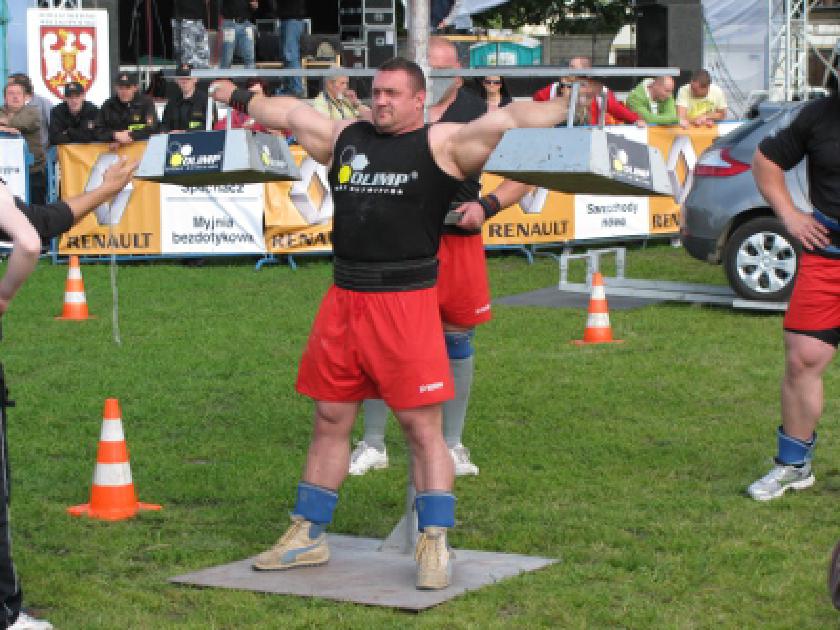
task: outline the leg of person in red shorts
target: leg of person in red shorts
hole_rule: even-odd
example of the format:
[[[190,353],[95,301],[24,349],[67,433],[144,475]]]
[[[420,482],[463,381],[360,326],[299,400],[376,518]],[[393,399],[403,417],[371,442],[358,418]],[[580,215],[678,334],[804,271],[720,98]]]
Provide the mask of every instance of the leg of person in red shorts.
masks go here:
[[[774,466],[769,473],[749,486],[748,493],[755,500],[766,501],[780,497],[789,489],[800,490],[813,486],[815,479],[810,466],[816,441],[816,428],[823,410],[823,373],[835,355],[840,341],[840,261],[804,252],[800,258],[800,267],[784,323],[785,369],[781,390],[782,424],[777,430],[777,452]]]
[[[361,399],[380,393],[391,406],[411,448],[418,520],[421,533],[417,548],[417,588],[442,589],[451,582],[452,555],[446,543],[446,530],[454,525],[453,465],[441,433],[441,402],[451,397],[453,390],[448,371],[437,312],[437,292],[433,289],[395,293],[359,293],[331,288],[322,303],[300,365],[297,390],[315,399],[314,431],[292,515],[292,525],[271,549],[257,556],[252,566],[259,570],[279,570],[323,564],[330,558],[325,533],[338,500],[338,490],[349,470],[349,439]],[[403,334],[408,328],[414,333],[410,336]]]

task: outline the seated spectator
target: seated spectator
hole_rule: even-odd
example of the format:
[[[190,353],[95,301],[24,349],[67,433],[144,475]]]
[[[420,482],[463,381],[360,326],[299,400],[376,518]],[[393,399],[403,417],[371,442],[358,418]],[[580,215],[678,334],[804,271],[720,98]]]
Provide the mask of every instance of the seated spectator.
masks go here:
[[[52,108],[49,125],[49,134],[50,144],[57,145],[75,143],[89,143],[98,141],[97,122],[99,115],[99,109],[93,104],[85,99],[85,89],[79,82],[69,82],[64,87],[64,101]]]
[[[677,112],[673,95],[674,87],[674,81],[669,75],[653,78],[648,78],[639,83],[629,94],[626,100],[627,107],[639,115],[649,124],[655,124],[672,125],[678,122]]]
[[[486,102],[488,111],[503,107],[513,102],[503,77],[499,76],[487,76],[482,79],[478,79],[476,83],[478,93]]]
[[[687,128],[691,125],[712,127],[717,121],[725,119],[727,108],[727,102],[722,90],[716,85],[712,84],[710,75],[704,68],[693,72],[689,83],[680,87],[677,93],[676,104],[679,125],[683,128]]]
[[[109,98],[104,102],[100,110],[100,116],[97,127],[100,141],[112,143],[112,148],[137,141],[146,140],[158,130],[158,120],[154,103],[150,97],[139,93],[139,82],[136,73],[123,72],[118,75],[115,85],[116,95]]]
[[[48,127],[50,120],[50,114],[52,107],[51,101],[39,95],[34,94],[33,85],[31,79],[25,73],[13,73],[9,75],[9,82],[17,83],[24,88],[26,104],[35,108],[39,111],[41,119],[41,138],[43,147],[46,150],[50,144],[48,136]]]
[[[179,89],[178,94],[167,102],[162,116],[161,127],[164,132],[177,132],[203,130],[208,128],[207,122],[208,96],[206,89],[200,86],[197,78],[189,76],[193,66],[185,62],[177,68],[175,81]]]
[[[23,136],[34,158],[34,162],[29,168],[29,203],[44,204],[46,200],[46,164],[44,147],[41,141],[41,119],[39,111],[34,107],[26,107],[24,87],[18,83],[8,82],[5,88],[5,104],[0,110],[0,131]]]
[[[231,118],[230,129],[238,129],[242,128],[257,132],[271,132],[267,128],[260,124],[243,112],[230,108],[228,114]],[[268,85],[265,80],[258,78],[250,78],[246,84],[246,89],[264,96],[269,96],[269,90]],[[223,117],[216,121],[213,127],[216,130],[223,130],[227,128],[227,117]]]
[[[332,120],[352,119],[366,116],[370,114],[370,109],[359,100],[354,90],[349,88],[349,77],[341,75],[324,77],[324,88],[310,104],[314,109]]]

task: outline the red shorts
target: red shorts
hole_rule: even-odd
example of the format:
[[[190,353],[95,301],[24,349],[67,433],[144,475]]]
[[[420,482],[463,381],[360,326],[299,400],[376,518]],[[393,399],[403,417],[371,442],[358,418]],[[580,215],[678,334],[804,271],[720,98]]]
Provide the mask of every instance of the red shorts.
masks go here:
[[[358,401],[370,398],[382,398],[393,409],[406,409],[439,403],[451,399],[454,392],[438,309],[436,288],[399,292],[355,292],[332,286],[325,295],[315,320],[299,366],[296,390],[316,400],[336,402]]]
[[[443,234],[437,257],[440,264],[437,284],[440,309],[440,317],[444,322],[465,327],[472,327],[490,320],[492,316],[491,312],[489,282],[481,233],[467,236]]]
[[[803,251],[799,261],[799,269],[784,322],[784,329],[814,331],[831,329],[840,327],[840,260],[827,258]]]

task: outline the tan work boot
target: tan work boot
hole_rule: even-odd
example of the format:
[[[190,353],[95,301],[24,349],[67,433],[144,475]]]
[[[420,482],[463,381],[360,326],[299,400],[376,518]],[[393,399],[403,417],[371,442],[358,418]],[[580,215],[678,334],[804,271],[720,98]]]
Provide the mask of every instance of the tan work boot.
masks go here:
[[[453,562],[455,555],[448,547],[446,537],[446,527],[427,527],[420,534],[417,541],[415,557],[417,564],[417,572],[416,585],[417,589],[432,590],[442,589],[449,586],[452,580]]]
[[[303,566],[315,566],[325,564],[329,559],[329,549],[327,543],[326,536],[321,527],[314,524],[298,515],[292,515],[292,524],[272,548],[258,555],[252,565],[255,570],[263,570],[267,571],[282,570]],[[315,538],[310,538],[310,531],[314,526],[319,533]]]

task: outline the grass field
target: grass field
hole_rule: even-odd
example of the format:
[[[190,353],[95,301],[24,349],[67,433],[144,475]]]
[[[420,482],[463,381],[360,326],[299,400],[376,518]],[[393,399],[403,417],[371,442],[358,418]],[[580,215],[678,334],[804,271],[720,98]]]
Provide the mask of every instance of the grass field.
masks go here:
[[[327,261],[309,260],[294,271],[282,266],[253,271],[252,260],[190,268],[174,264],[135,264],[119,266],[121,347],[112,341],[109,267],[83,266],[88,301],[97,320],[58,323],[66,268],[43,262],[5,316],[1,352],[17,408],[10,411],[14,550],[27,604],[61,628],[823,628],[839,626],[825,588],[828,556],[839,535],[840,441],[837,369],[827,371],[825,421],[821,426],[813,489],[766,505],[746,499],[744,487],[769,469],[779,417],[778,384],[782,369],[781,316],[672,304],[610,313],[614,332],[625,344],[579,348],[568,343],[582,334],[586,316],[582,310],[501,306],[477,335],[477,374],[465,438],[482,475],[457,480],[458,524],[449,539],[457,547],[561,557],[561,564],[497,584],[418,615],[327,601],[174,586],[166,578],[253,555],[274,541],[285,526],[309,437],[311,404],[292,390],[297,361],[331,268]],[[135,483],[141,500],[165,504],[164,510],[118,524],[70,518],[65,507],[88,501],[104,399],[113,396],[120,399]],[[389,427],[390,469],[345,482],[332,531],[383,538],[401,515],[407,452],[394,424]],[[689,259],[682,250],[658,245],[629,252],[628,276],[723,283],[721,271]],[[557,263],[544,257],[529,266],[521,257],[506,255],[490,258],[491,281],[497,297],[556,284]]]

